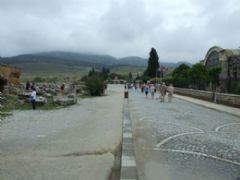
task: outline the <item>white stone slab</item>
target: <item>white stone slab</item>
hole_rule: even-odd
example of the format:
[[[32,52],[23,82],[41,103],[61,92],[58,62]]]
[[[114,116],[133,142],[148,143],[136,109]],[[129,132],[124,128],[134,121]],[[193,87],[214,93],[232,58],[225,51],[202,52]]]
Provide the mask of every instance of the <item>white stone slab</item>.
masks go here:
[[[132,138],[132,133],[123,133],[123,138]]]
[[[136,167],[135,157],[133,156],[122,156],[122,167]]]

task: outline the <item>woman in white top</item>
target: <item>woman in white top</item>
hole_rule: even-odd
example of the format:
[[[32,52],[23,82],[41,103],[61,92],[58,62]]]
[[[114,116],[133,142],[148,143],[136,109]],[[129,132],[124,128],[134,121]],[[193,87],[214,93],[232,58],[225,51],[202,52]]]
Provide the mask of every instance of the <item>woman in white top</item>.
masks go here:
[[[150,90],[152,99],[154,99],[155,87],[152,83],[150,86]]]
[[[32,90],[31,97],[30,97],[32,105],[32,109],[35,110],[36,108],[35,104],[36,100],[36,90],[34,87]]]

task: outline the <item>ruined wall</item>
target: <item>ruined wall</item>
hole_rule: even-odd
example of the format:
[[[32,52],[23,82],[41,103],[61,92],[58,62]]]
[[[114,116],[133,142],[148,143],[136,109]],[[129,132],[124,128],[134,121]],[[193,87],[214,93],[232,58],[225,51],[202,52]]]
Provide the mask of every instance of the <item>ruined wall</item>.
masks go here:
[[[21,73],[19,69],[5,65],[0,65],[0,91],[3,91],[5,85],[16,85],[20,84],[20,77]]]
[[[209,91],[205,91],[189,89],[179,88],[175,88],[175,93],[180,95],[189,96],[195,98],[201,99],[209,101],[213,101],[213,92]],[[240,107],[240,95],[228,94],[220,93],[216,93],[216,98],[215,96],[216,103],[223,104],[236,107]]]

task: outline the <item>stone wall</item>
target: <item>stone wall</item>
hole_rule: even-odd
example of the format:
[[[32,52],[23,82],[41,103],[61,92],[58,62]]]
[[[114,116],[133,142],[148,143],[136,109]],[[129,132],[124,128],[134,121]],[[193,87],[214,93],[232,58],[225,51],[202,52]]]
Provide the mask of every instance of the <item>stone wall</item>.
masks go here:
[[[177,88],[175,88],[175,93],[178,94],[186,96],[188,96],[201,99],[209,101],[212,101],[213,95],[214,94],[210,91],[195,90],[191,89]]]
[[[228,94],[220,93],[216,93],[216,102],[222,104],[224,104],[236,107],[240,107],[240,95]]]
[[[175,88],[175,93],[180,95],[189,96],[195,98],[201,99],[214,102],[215,101],[216,103],[228,105],[236,107],[240,107],[240,95],[228,94],[220,93],[216,93],[214,99],[214,93],[210,91],[195,90],[191,89],[177,88]]]

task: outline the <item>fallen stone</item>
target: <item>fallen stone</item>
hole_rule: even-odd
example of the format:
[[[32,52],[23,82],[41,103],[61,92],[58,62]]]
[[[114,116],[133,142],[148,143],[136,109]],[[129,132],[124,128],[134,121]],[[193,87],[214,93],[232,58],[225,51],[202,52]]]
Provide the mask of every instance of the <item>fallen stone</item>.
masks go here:
[[[18,93],[19,100],[20,99],[28,99],[30,97],[31,93],[32,92],[25,92],[21,93]]]
[[[54,99],[54,101],[53,102],[59,105],[64,106],[73,105],[77,103],[77,99],[75,98],[62,97]]]
[[[37,96],[36,99],[36,104],[41,105],[43,105],[47,103],[47,99],[46,98],[41,96]]]

